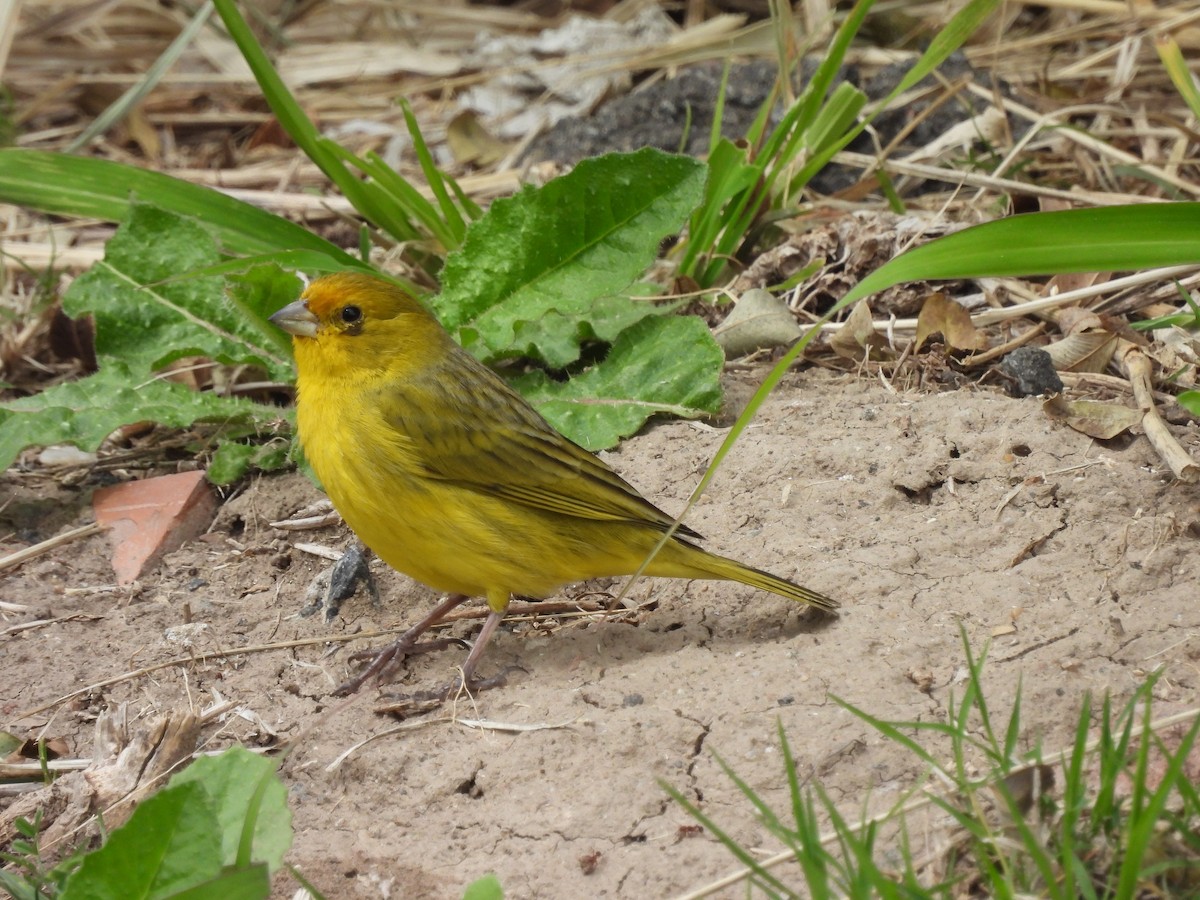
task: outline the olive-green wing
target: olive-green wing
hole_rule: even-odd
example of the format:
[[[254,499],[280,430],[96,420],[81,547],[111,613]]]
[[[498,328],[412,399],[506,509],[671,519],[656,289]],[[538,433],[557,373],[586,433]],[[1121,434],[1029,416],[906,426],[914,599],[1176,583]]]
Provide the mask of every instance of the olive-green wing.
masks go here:
[[[456,352],[451,365],[440,367],[443,377],[431,373],[376,398],[385,420],[394,433],[409,467],[426,477],[457,483],[477,491],[547,511],[589,519],[638,522],[665,531],[674,519],[650,503],[599,458],[560,435],[525,401],[492,372],[463,351]],[[682,525],[676,532],[683,537],[700,538],[694,531]]]

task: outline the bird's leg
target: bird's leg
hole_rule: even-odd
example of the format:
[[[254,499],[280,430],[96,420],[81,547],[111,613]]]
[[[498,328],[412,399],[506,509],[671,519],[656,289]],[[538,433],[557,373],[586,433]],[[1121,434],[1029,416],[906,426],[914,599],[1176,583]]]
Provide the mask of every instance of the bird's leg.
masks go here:
[[[377,708],[376,712],[384,714],[408,715],[432,710],[461,690],[478,691],[502,685],[506,679],[507,671],[486,679],[478,679],[474,677],[475,670],[488,644],[504,617],[505,612],[493,609],[486,620],[458,676],[440,688],[430,691],[423,691],[405,695],[390,695],[388,704]]]
[[[460,676],[461,685],[469,689],[473,685],[474,673],[479,661],[482,657],[485,649],[504,617],[506,612],[491,610],[462,667]]]
[[[406,657],[418,649],[422,651],[442,648],[456,642],[451,640],[424,642],[418,646],[417,639],[450,612],[468,599],[467,595],[451,594],[440,603],[429,614],[380,651],[365,651],[355,654],[351,658],[368,658],[374,655],[372,662],[360,674],[338,686],[334,692],[334,696],[345,696],[356,692],[370,679],[378,676],[381,680],[388,674]]]

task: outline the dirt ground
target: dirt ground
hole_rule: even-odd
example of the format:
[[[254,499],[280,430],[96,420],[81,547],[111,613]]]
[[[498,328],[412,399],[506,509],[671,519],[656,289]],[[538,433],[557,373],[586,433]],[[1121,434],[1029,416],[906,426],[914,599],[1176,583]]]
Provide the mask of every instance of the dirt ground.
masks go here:
[[[211,534],[171,555],[133,591],[114,592],[105,536],[93,536],[0,577],[0,599],[30,605],[29,613],[5,615],[0,632],[0,723],[13,732],[63,737],[74,755],[88,756],[95,716],[110,705],[128,701],[141,717],[232,700],[238,709],[205,728],[206,746],[284,744],[296,839],[288,859],[330,897],[455,898],[471,880],[495,871],[509,897],[666,897],[697,888],[739,867],[734,859],[663,793],[660,780],[680,788],[746,846],[777,850],[713,757],[723,757],[763,798],[782,810],[787,798],[775,727],[782,722],[805,777],[821,782],[846,816],[887,807],[923,774],[918,761],[830,700],[832,694],[891,720],[940,720],[965,673],[960,626],[976,650],[993,641],[985,677],[994,714],[1006,717],[1019,680],[1024,687],[1022,749],[1064,747],[1085,691],[1126,698],[1151,670],[1164,669],[1155,714],[1175,712],[1196,697],[1200,515],[1197,487],[1174,483],[1141,437],[1101,444],[1048,420],[1039,403],[972,389],[935,395],[895,392],[875,381],[810,371],[790,377],[766,405],[689,519],[711,548],[822,590],[845,604],[837,618],[812,617],[786,600],[736,585],[646,579],[633,588],[629,602],[650,605],[622,620],[515,623],[495,638],[482,673],[513,667],[506,685],[404,724],[376,714],[374,688],[347,705],[328,696],[347,671],[345,644],[254,652],[167,669],[96,691],[34,716],[20,714],[94,682],[189,653],[174,631],[191,608],[193,652],[367,632],[411,622],[435,600],[430,592],[373,562],[384,602],[376,609],[364,593],[346,602],[332,623],[296,616],[309,582],[325,562],[292,546],[298,540],[345,547],[344,527],[296,535],[270,527],[318,497],[299,474],[259,479],[223,506]],[[675,421],[656,426],[606,457],[626,478],[672,513],[685,501],[723,436],[709,427]],[[90,520],[89,489],[11,473],[4,477],[0,534],[18,534],[0,553]],[[412,691],[446,681],[466,651],[453,649],[413,659],[393,690]],[[14,634],[12,624],[73,614],[84,617]],[[449,714],[530,730],[479,729],[450,719]],[[617,589],[616,581],[571,588],[566,596]],[[1194,455],[1200,440],[1195,428],[1176,432]],[[275,893],[289,897],[295,884],[283,876]],[[469,638],[481,618],[453,627]],[[343,752],[378,734],[333,767]]]

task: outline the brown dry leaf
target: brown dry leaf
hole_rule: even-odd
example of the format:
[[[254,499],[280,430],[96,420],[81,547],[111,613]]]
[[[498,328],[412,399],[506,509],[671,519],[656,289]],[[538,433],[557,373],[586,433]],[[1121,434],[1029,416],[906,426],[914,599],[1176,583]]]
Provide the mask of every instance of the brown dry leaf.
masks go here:
[[[1143,412],[1119,404],[1085,400],[1068,401],[1059,396],[1043,402],[1043,409],[1050,418],[1063,423],[1075,430],[1097,439],[1110,439],[1139,424],[1143,417]]]
[[[1020,814],[1026,817],[1035,805],[1035,801],[1055,786],[1055,770],[1048,764],[1032,764],[1014,770],[1004,777],[1000,784],[992,785],[999,801],[1000,809],[1007,810],[1002,791],[1007,793],[1014,802]]]
[[[1144,350],[1161,368],[1174,384],[1184,387],[1194,387],[1197,382],[1198,370],[1200,363],[1200,337],[1178,326],[1173,326],[1167,329],[1160,329],[1155,332],[1155,340]]]
[[[510,146],[487,130],[473,111],[464,111],[455,116],[448,124],[446,134],[447,143],[456,161],[462,165],[472,164],[482,167],[494,165],[505,157],[510,150]]]
[[[864,301],[856,304],[845,322],[844,327],[838,330],[829,341],[831,349],[840,357],[858,362],[863,361],[869,355],[876,359],[890,359],[893,355],[884,337],[875,330],[869,305]]]
[[[784,302],[767,291],[759,289],[750,289],[742,295],[721,325],[714,329],[713,337],[725,352],[727,358],[743,356],[759,349],[786,346],[798,340],[803,333],[794,316]]]
[[[1098,329],[1102,327],[1101,317],[1091,310],[1077,307],[1067,307],[1060,310],[1054,318],[1061,332],[1066,336],[1091,329]]]
[[[1059,294],[1094,286],[1099,283],[1108,282],[1111,278],[1111,273],[1061,273],[1054,276],[1048,281],[1043,292],[1045,296],[1052,296]]]
[[[1056,370],[1080,373],[1103,373],[1111,360],[1117,345],[1118,336],[1106,331],[1089,331],[1072,334],[1043,348],[1050,356]]]
[[[947,347],[956,350],[981,350],[987,347],[986,339],[973,324],[967,311],[961,304],[941,292],[936,292],[927,297],[918,316],[915,344],[918,350],[930,336],[940,333]]]

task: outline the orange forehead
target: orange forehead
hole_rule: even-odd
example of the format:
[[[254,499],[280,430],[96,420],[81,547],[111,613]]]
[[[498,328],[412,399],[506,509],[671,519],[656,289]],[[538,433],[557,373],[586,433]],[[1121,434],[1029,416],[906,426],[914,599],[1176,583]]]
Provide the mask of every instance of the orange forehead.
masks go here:
[[[332,317],[348,304],[358,305],[372,319],[385,320],[407,313],[426,314],[420,304],[393,283],[365,273],[341,272],[316,278],[301,295],[311,312],[322,321]]]
[[[319,318],[325,318],[345,304],[351,302],[362,302],[361,293],[372,293],[372,285],[377,279],[355,273],[337,273],[315,279],[302,294],[310,311]]]

